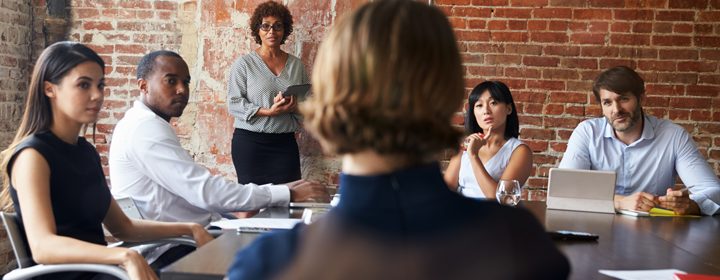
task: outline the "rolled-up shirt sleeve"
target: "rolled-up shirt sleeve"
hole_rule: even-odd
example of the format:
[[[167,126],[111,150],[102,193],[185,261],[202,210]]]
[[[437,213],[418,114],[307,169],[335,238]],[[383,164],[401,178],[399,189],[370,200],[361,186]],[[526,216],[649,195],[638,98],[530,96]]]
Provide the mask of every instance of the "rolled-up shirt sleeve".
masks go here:
[[[287,206],[290,196],[288,187],[283,185],[256,185],[252,184],[244,185],[230,181],[221,176],[211,174],[208,169],[194,162],[188,153],[181,146],[171,127],[151,121],[139,126],[129,139],[131,142],[129,151],[131,159],[141,172],[159,185],[176,195],[181,197],[194,206],[218,213],[255,210],[271,206]]]
[[[558,167],[560,168],[579,169],[591,169],[591,160],[589,150],[590,140],[590,127],[586,122],[582,122],[576,127],[568,141],[566,150]]]
[[[229,113],[236,118],[249,122],[261,107],[249,101],[247,94],[248,94],[247,87],[247,69],[242,59],[238,59],[232,66],[228,74],[228,85],[227,104]]]
[[[682,131],[677,138],[677,158],[675,164],[675,168],[679,177],[688,188],[690,194],[690,198],[698,204],[702,214],[709,215],[714,215],[720,213],[720,181],[707,162],[698,150],[695,143],[687,132]]]

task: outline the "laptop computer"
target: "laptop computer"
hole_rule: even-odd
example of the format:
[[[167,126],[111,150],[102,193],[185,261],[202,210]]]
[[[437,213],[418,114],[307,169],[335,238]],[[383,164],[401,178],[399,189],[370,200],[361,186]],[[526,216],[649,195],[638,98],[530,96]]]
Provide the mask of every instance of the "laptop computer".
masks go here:
[[[615,214],[614,201],[613,202],[616,179],[616,173],[613,171],[602,171],[571,169],[550,168],[547,202],[547,209],[553,209],[579,211],[605,213]]]

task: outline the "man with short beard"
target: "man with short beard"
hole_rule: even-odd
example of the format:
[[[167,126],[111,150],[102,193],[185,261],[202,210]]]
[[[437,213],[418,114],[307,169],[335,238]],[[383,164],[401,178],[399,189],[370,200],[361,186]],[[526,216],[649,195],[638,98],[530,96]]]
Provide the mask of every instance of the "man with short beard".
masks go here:
[[[671,209],[679,214],[699,214],[712,215],[720,213],[720,181],[698,150],[690,135],[681,127],[668,120],[660,119],[644,114],[641,104],[645,96],[644,80],[633,70],[622,65],[603,71],[593,83],[593,92],[596,99],[600,104],[604,117],[591,119],[581,122],[571,135],[559,168],[568,168],[616,171],[617,177],[614,200],[616,209],[647,211],[654,207]],[[673,188],[676,173],[688,188]]]

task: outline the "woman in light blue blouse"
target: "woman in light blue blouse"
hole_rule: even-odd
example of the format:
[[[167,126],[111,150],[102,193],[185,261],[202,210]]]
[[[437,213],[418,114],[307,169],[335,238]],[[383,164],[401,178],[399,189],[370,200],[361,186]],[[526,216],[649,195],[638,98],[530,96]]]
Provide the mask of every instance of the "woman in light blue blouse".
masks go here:
[[[250,20],[251,34],[260,47],[236,60],[230,70],[228,77],[228,93],[227,98],[228,112],[235,117],[232,144],[232,157],[239,183],[279,184],[301,179],[299,151],[294,133],[299,129],[301,118],[297,112],[298,97],[283,98],[280,92],[285,90],[288,86],[308,83],[307,73],[300,59],[282,50],[281,46],[292,32],[293,19],[288,9],[284,5],[271,1],[259,5],[255,10]]]

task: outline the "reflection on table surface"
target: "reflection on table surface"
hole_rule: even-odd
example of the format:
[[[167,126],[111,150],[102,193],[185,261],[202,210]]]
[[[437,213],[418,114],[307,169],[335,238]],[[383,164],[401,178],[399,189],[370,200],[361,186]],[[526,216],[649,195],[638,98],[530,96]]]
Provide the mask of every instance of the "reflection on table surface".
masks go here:
[[[623,270],[661,269],[673,268],[692,273],[720,275],[720,216],[696,218],[666,217],[636,217],[620,215],[554,210],[547,210],[543,201],[522,202],[519,207],[526,208],[535,215],[548,231],[565,230],[588,232],[600,235],[598,242],[574,242],[560,241],[556,243],[560,249],[568,258],[571,264],[571,279],[611,279],[597,273],[599,269]],[[161,279],[222,279],[236,252],[256,238],[258,234],[229,231],[217,239],[163,270],[161,274]],[[270,218],[301,218],[303,209],[269,208],[261,212],[255,217]]]

